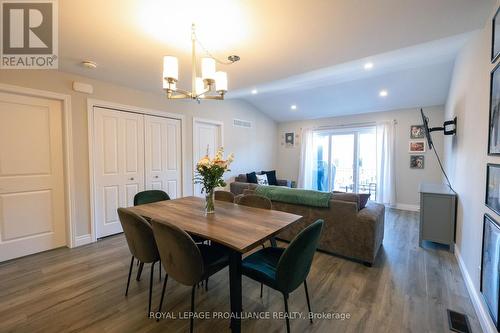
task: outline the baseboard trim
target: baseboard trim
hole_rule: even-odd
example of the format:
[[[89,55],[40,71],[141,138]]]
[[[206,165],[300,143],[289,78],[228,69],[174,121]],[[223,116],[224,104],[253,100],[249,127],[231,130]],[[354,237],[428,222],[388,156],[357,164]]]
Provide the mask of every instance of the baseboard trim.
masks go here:
[[[91,234],[85,234],[87,235],[76,236],[75,239],[74,243],[74,247],[76,247],[92,243],[92,239]]]
[[[420,211],[420,207],[417,205],[406,204],[396,203],[395,205],[389,206],[391,208],[401,210],[418,212]]]
[[[455,257],[456,257],[469,294],[482,329],[486,333],[496,333],[497,330],[489,315],[489,311],[486,304],[484,302],[480,293],[476,289],[461,256],[459,248],[455,245]]]

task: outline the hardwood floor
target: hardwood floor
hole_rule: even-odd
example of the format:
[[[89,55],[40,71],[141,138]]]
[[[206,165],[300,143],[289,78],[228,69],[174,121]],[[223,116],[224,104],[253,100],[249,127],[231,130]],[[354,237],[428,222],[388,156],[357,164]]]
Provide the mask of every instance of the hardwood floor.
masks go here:
[[[322,253],[317,253],[308,280],[308,286],[314,313],[349,313],[352,318],[343,320],[316,319],[312,325],[305,319],[291,320],[291,332],[448,332],[446,308],[468,314],[473,333],[481,331],[456,261],[452,254],[436,248],[418,248],[418,214],[388,209],[386,215],[385,238],[376,263],[372,268]],[[59,249],[0,264],[0,332],[188,332],[190,319],[163,319],[159,323],[146,317],[149,279],[149,264],[145,267],[141,281],[132,280],[128,297],[124,296],[130,256],[124,237],[119,235],[75,249]],[[228,272],[226,268],[210,279],[208,293],[201,287],[196,292],[196,312],[229,312]],[[282,295],[265,287],[263,298],[259,297],[259,284],[243,277],[243,307],[246,312],[284,311]],[[190,309],[190,289],[169,279],[163,311],[179,316]],[[242,321],[242,332],[285,332],[285,319],[274,319],[249,319]],[[195,319],[195,332],[229,332],[229,319]],[[303,288],[298,288],[289,298],[290,311],[299,311],[307,315],[307,305]],[[155,310],[159,301],[161,287],[156,270],[153,302]]]

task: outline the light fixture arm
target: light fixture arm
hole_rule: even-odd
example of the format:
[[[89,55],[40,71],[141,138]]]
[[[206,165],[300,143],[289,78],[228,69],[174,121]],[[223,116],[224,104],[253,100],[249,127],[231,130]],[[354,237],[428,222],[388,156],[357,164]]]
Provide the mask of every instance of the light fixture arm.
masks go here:
[[[192,23],[192,31],[191,35],[192,49],[192,96],[193,99],[198,99],[198,103],[199,102],[199,98],[196,94],[196,79],[197,75],[196,70],[196,35],[195,30],[196,28],[194,23]]]

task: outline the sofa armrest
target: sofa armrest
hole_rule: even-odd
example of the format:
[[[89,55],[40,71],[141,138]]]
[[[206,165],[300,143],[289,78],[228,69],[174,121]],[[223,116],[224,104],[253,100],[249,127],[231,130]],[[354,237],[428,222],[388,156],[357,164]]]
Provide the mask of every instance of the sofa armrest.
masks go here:
[[[277,186],[282,186],[291,187],[291,182],[292,184],[291,180],[279,179],[277,179]]]

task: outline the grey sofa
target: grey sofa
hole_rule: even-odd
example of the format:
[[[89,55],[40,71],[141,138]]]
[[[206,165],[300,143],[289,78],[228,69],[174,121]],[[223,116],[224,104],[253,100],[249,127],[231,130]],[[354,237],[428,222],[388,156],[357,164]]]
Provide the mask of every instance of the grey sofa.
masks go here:
[[[234,195],[238,195],[242,194],[246,190],[254,190],[257,186],[257,184],[253,183],[248,183],[247,180],[246,174],[241,174],[236,177],[234,182],[230,183],[230,190]],[[292,183],[291,180],[277,179],[277,184],[278,186],[282,186],[291,187]]]
[[[272,201],[273,209],[303,216],[301,220],[280,233],[277,238],[290,241],[303,229],[318,219],[322,219],[325,221],[318,249],[323,251],[361,262],[370,267],[374,263],[379,249],[382,244],[384,236],[384,229],[385,207],[381,204],[370,202],[364,208],[360,209],[360,200],[359,195],[351,193],[333,193],[329,207],[323,208]],[[252,194],[253,190],[249,189],[243,194]]]

